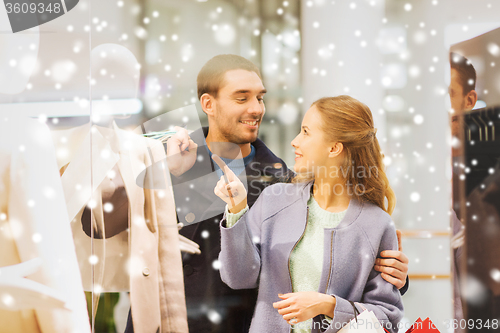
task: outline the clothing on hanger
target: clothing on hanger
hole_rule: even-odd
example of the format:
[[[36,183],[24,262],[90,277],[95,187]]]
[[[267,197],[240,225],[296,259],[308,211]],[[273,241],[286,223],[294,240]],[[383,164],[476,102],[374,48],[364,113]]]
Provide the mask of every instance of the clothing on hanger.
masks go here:
[[[122,130],[113,123],[111,128],[85,125],[73,129],[53,132],[53,139],[60,150],[67,153],[59,155],[58,163],[72,226],[85,288],[89,290],[97,286],[101,292],[130,291],[132,318],[137,332],[168,332],[187,332],[185,299],[176,215],[168,168],[147,168],[153,165],[167,163],[163,146],[159,141],[145,138],[138,134]],[[126,204],[122,201],[124,192],[128,200]],[[122,208],[128,206],[126,218]],[[156,186],[141,186],[137,184],[153,184]],[[93,239],[86,234],[93,232]],[[93,258],[92,264],[88,258]]]

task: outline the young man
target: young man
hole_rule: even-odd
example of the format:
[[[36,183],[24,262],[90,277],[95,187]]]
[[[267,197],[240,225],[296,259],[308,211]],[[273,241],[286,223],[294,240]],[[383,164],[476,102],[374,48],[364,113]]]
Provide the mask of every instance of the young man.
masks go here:
[[[461,55],[451,52],[449,56],[450,66],[450,82],[449,91],[452,113],[450,118],[451,132],[454,137],[459,136],[460,124],[459,117],[465,113],[471,111],[474,107],[477,101],[477,94],[475,90],[476,80],[476,72],[470,61]],[[459,274],[461,266],[465,230],[463,225],[459,218],[460,204],[458,201],[453,203],[451,222],[453,236],[451,241],[454,254],[454,259],[452,263],[454,296],[454,318],[460,322],[464,317],[460,288],[460,278]],[[453,192],[458,191],[460,169],[454,165],[460,161],[463,153],[463,147],[460,146],[456,148],[452,148],[453,174]],[[458,327],[457,332],[463,332],[464,330]]]
[[[183,259],[189,332],[248,332],[256,300],[256,290],[233,290],[222,282],[218,271],[220,246],[219,222],[223,216],[224,206],[214,193],[213,188],[223,173],[211,160],[212,153],[219,155],[225,162],[247,185],[249,207],[251,207],[266,186],[279,181],[288,181],[293,175],[284,162],[270,151],[258,137],[258,131],[265,113],[263,98],[266,92],[258,69],[254,64],[242,57],[234,55],[217,55],[204,65],[197,78],[198,94],[203,111],[208,115],[209,128],[200,129],[190,134],[184,129],[178,128],[178,132],[167,141],[167,158],[172,180],[179,221],[185,225],[180,231],[182,235],[198,243],[201,251],[200,255],[185,254]],[[385,256],[397,259],[380,259],[375,269],[384,272],[384,278],[399,288],[405,286],[408,260],[400,251],[390,251]]]

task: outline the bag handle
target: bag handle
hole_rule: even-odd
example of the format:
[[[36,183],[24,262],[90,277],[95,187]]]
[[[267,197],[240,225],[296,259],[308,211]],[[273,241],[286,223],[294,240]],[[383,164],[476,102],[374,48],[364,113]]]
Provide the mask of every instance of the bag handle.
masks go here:
[[[349,302],[352,306],[354,310],[354,314],[356,323],[357,323],[357,315],[360,315],[360,313],[358,309],[356,307],[354,302],[353,301],[349,301]]]

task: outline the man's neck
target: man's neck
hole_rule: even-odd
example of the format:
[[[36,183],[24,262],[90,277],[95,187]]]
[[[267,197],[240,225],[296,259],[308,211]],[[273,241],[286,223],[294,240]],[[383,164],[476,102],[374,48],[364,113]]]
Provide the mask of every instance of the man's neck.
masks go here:
[[[223,158],[232,159],[243,158],[247,156],[251,153],[251,143],[238,144],[232,143],[225,138],[221,136],[216,136],[210,129],[206,138],[206,142],[208,147],[212,153],[218,155]]]

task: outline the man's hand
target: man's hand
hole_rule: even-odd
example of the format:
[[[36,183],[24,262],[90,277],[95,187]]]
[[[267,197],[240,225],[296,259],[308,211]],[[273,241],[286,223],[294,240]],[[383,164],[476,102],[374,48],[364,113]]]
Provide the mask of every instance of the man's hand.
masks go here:
[[[402,252],[401,237],[401,231],[397,230],[398,244],[399,251],[382,251],[380,255],[385,258],[390,258],[388,259],[376,259],[374,268],[381,273],[382,278],[394,285],[400,290],[406,283],[406,279],[408,274],[408,266],[409,260],[406,255]]]
[[[288,324],[293,325],[305,321],[318,315],[323,314],[333,318],[334,308],[335,310],[336,300],[333,296],[316,292],[298,292],[294,293],[282,294],[277,295],[283,300],[278,302],[273,303],[273,307],[278,310],[278,312]]]
[[[174,176],[178,177],[193,167],[193,166],[196,161],[198,145],[190,138],[187,130],[183,128],[176,126],[175,129],[177,133],[171,136],[167,141],[167,161],[169,170]]]

